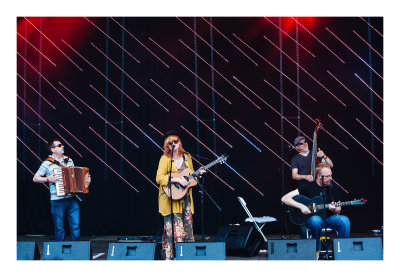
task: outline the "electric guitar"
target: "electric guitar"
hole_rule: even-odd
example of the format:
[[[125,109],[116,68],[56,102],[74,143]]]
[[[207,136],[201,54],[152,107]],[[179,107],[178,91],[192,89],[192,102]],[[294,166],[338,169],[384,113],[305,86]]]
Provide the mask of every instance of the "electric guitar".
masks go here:
[[[183,178],[187,181],[189,181],[188,185],[184,187],[179,183],[171,183],[171,187],[172,197],[173,200],[178,200],[183,198],[191,187],[192,187],[198,184],[195,178],[200,176],[200,170],[206,170],[211,167],[219,163],[221,164],[226,162],[226,161],[228,157],[229,156],[223,155],[219,157],[219,158],[203,167],[200,167],[197,171],[193,172],[190,168],[186,168],[186,169],[179,173],[172,173],[171,176],[173,178]],[[168,186],[164,186],[162,187],[166,195],[170,198],[170,192]]]
[[[300,209],[290,206],[288,206],[289,213],[289,217],[292,222],[297,225],[301,225],[305,223],[311,216],[316,215],[323,217],[325,216],[325,211],[329,206],[329,204],[325,204],[322,197],[318,196],[314,197],[315,198],[310,199],[305,196],[301,195],[296,195],[293,199],[298,202],[303,204],[309,208],[312,213],[310,214],[303,214]],[[368,201],[362,198],[360,199],[351,201],[341,202],[337,202],[333,203],[334,207],[343,206],[356,206],[363,205]]]

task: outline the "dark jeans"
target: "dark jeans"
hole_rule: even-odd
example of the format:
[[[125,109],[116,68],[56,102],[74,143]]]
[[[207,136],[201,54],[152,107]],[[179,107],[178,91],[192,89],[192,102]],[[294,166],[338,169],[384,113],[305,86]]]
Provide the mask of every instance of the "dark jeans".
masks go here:
[[[347,216],[341,215],[333,215],[326,218],[326,228],[329,228],[338,232],[338,237],[343,238],[348,238],[350,235],[350,221]],[[324,219],[319,216],[314,215],[306,222],[305,226],[310,230],[312,237],[316,239],[316,249],[317,251],[321,249],[321,242],[319,238],[321,237],[322,230],[325,226],[324,225]]]
[[[51,200],[51,211],[53,219],[54,226],[55,232],[55,241],[63,241],[65,236],[64,221],[64,215],[66,215],[69,223],[71,240],[80,240],[79,215],[79,205],[77,201],[74,197],[64,199],[56,200]]]

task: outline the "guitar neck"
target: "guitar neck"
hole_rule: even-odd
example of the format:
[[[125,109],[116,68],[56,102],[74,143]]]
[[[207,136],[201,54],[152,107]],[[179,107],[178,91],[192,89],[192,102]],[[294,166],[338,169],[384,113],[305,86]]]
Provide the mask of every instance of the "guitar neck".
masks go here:
[[[344,202],[335,202],[334,205],[336,207],[349,206],[353,205],[353,201],[346,201]],[[330,204],[323,204],[323,208],[328,208]]]

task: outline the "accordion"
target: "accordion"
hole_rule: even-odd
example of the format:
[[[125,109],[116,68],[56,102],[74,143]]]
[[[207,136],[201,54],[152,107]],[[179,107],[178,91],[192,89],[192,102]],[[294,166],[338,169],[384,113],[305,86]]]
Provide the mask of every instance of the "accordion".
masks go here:
[[[56,190],[56,195],[60,197],[60,196],[64,196],[73,193],[89,193],[88,184],[89,172],[89,168],[85,167],[77,167],[71,166],[73,167],[60,167],[54,168],[54,173],[57,179],[55,184]]]

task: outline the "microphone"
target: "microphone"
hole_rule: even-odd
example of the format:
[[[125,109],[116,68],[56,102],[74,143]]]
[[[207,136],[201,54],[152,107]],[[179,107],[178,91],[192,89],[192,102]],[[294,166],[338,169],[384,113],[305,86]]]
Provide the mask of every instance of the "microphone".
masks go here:
[[[174,150],[175,146],[175,144],[172,144],[172,150]]]
[[[290,152],[292,150],[295,149],[295,147],[291,145],[288,145],[287,147]]]

